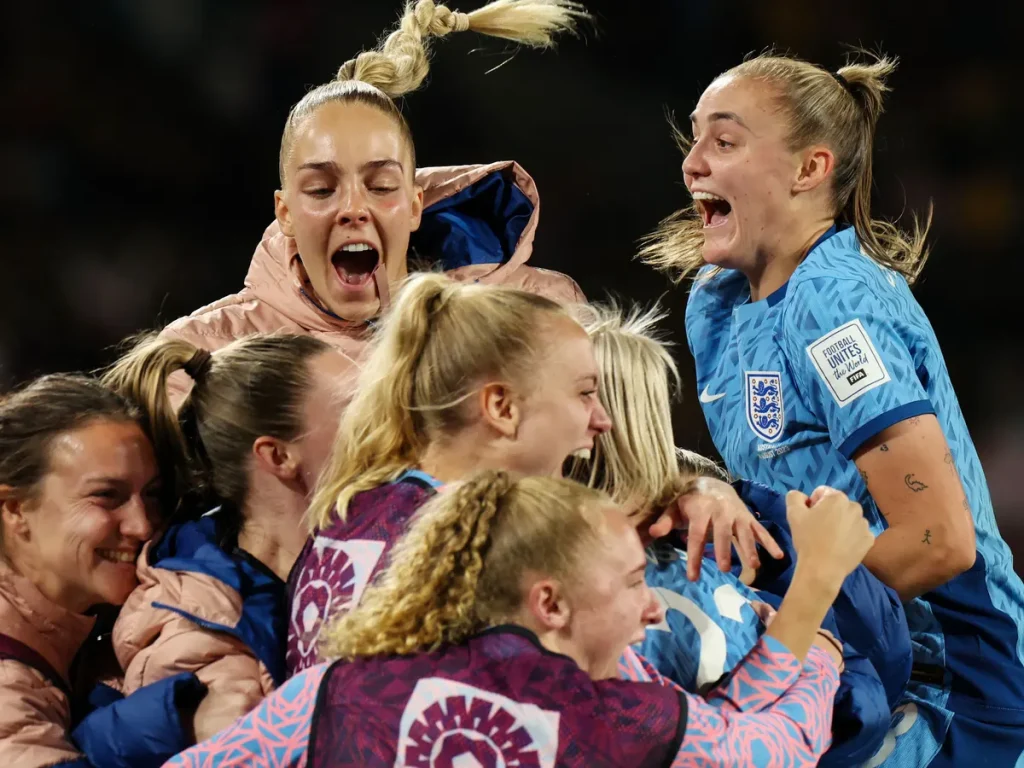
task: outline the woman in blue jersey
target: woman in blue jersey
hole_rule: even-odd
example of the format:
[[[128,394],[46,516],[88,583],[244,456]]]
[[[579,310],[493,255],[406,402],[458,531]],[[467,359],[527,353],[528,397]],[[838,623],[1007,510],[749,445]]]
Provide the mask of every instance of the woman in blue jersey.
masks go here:
[[[998,533],[984,475],[930,323],[909,290],[925,263],[928,221],[908,233],[870,215],[873,137],[894,62],[884,57],[846,65],[835,74],[797,59],[764,55],[726,71],[706,89],[691,117],[692,141],[686,140],[683,173],[695,205],[663,222],[644,249],[647,260],[682,277],[699,270],[687,306],[687,332],[705,416],[716,445],[731,473],[781,489],[830,485],[857,496],[879,537],[864,564],[904,599],[915,646],[915,667],[907,697],[877,763],[889,754],[893,765],[950,765],[990,759],[992,765],[1012,765],[1024,751],[1024,587],[1012,568],[1010,551]]]

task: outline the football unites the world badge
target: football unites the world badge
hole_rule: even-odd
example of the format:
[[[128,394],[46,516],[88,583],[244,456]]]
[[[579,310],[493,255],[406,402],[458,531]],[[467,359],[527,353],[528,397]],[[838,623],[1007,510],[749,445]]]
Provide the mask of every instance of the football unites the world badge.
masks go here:
[[[781,437],[784,425],[784,410],[780,372],[748,371],[745,375],[746,414],[749,425],[757,436],[768,442],[775,442]]]

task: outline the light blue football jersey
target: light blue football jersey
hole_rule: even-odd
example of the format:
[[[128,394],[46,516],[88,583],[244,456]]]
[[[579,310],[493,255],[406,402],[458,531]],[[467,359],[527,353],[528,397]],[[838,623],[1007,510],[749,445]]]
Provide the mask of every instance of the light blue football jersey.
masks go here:
[[[644,641],[635,648],[661,673],[692,693],[716,682],[726,673],[731,671],[753,648],[764,628],[749,602],[758,600],[756,593],[741,582],[731,573],[722,573],[712,558],[702,558],[700,579],[691,583],[686,576],[687,554],[660,541],[648,551],[648,564],[645,575],[647,582],[665,608],[665,618],[659,625],[648,627]]]
[[[700,401],[713,439],[732,476],[753,479],[783,492],[794,488],[808,492],[821,483],[839,488],[860,501],[876,534],[886,525],[850,457],[866,441],[893,424],[920,414],[935,414],[947,438],[975,522],[978,552],[975,566],[947,584],[905,605],[914,644],[916,678],[911,682],[909,700],[930,703],[947,712],[963,712],[984,721],[1024,723],[1024,586],[1013,570],[1011,553],[998,531],[984,473],[957,400],[934,331],[903,277],[863,255],[853,228],[826,232],[784,286],[763,300],[751,303],[747,278],[734,270],[701,270],[687,303],[686,326],[689,347],[694,357]]]

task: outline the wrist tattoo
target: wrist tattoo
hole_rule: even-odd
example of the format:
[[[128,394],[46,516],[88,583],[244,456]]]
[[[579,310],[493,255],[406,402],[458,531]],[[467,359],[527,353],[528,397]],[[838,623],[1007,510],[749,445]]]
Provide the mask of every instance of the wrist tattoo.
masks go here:
[[[928,488],[926,484],[914,478],[914,474],[907,474],[905,477],[905,483],[909,489],[916,493],[920,492]]]
[[[930,529],[926,529],[924,533],[924,537],[921,542],[930,545],[931,541],[930,542],[931,536]]]

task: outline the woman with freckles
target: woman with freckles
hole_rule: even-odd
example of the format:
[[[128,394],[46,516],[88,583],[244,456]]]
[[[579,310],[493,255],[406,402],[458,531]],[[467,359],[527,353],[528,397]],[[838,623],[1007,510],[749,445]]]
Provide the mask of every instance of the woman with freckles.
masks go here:
[[[834,73],[797,59],[762,54],[719,75],[704,92],[691,116],[692,142],[686,140],[683,174],[695,206],[667,220],[646,245],[647,260],[682,277],[697,272],[687,305],[686,326],[706,421],[730,473],[783,490],[827,485],[848,492],[859,501],[878,538],[863,564],[903,599],[916,654],[910,684],[884,745],[869,765],[1020,765],[1024,746],[1024,585],[1014,572],[1010,551],[998,532],[986,481],[932,326],[910,290],[926,262],[928,221],[908,232],[871,215],[873,137],[895,62],[883,56],[847,64]]]

